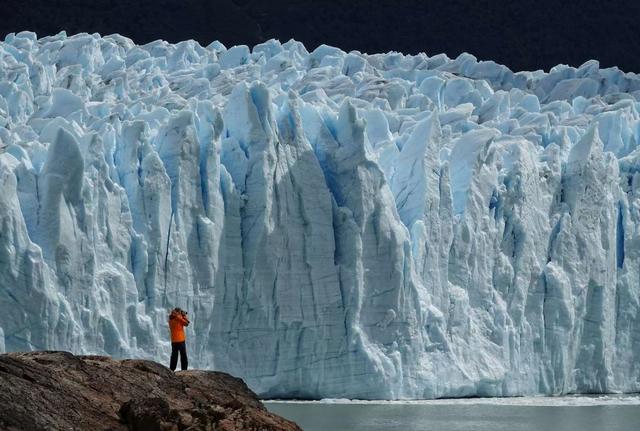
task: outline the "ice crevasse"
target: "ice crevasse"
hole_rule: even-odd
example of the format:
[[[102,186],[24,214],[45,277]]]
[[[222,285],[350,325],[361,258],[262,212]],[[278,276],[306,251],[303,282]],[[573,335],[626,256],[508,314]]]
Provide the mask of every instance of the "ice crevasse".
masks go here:
[[[263,397],[394,399],[640,391],[640,88],[640,77],[590,61],[577,68],[560,65],[548,71],[518,72],[465,53],[452,60],[445,55],[362,54],[322,45],[310,53],[301,43],[270,41],[253,47],[154,42],[140,46],[119,35],[38,36],[24,32],[7,36],[0,48],[0,350],[66,349],[74,352],[167,360],[169,349],[167,310],[176,305],[189,310],[188,349],[192,365],[226,371],[241,377]]]

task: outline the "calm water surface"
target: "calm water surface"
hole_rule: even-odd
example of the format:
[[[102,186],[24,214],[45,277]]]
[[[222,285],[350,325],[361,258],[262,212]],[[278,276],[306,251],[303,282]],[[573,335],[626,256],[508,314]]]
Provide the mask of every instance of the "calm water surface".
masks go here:
[[[507,401],[504,405],[500,401],[420,402],[398,403],[344,403],[310,402],[306,403],[286,402],[264,402],[268,409],[273,412],[296,422],[306,431],[416,431],[420,430],[447,431],[541,431],[631,431],[640,430],[640,398],[623,398],[619,400],[608,398],[603,402],[594,402],[589,399],[585,402],[572,398],[559,398],[557,402],[553,399],[542,401],[533,398],[529,404],[526,399],[515,402]]]

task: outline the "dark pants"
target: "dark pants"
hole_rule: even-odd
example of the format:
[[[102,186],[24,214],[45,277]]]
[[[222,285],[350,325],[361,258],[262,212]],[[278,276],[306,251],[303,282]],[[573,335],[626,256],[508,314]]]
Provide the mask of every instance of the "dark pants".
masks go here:
[[[187,370],[188,364],[188,360],[186,350],[186,346],[184,341],[180,342],[172,342],[172,350],[170,362],[170,370],[175,371],[177,365],[178,353],[180,353],[181,365],[181,370]]]

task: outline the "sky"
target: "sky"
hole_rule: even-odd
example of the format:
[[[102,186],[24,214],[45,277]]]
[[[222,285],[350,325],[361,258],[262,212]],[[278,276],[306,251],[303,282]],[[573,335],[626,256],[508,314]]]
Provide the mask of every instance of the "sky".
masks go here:
[[[26,30],[35,31],[40,37],[64,30],[69,34],[84,32],[105,34],[120,33],[141,44],[160,38],[172,42],[194,39],[205,45],[217,39],[228,46],[243,44],[251,46],[272,38],[284,41],[292,38],[303,42],[310,51],[322,43],[339,47],[346,51],[355,50],[368,53],[395,51],[406,53],[426,52],[430,56],[444,52],[453,58],[463,52],[469,52],[482,60],[492,60],[506,65],[515,71],[543,69],[547,71],[556,64],[579,65],[590,59],[599,60],[602,67],[619,66],[623,71],[640,72],[640,1],[554,0],[321,0],[0,0],[0,34]]]

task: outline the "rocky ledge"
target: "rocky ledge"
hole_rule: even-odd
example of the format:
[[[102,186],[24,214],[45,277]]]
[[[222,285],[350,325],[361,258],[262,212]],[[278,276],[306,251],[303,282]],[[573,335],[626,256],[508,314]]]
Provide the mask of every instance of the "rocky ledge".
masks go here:
[[[194,370],[174,373],[156,362],[143,360],[117,360],[102,356],[76,356],[67,352],[29,352],[0,355],[0,429],[9,431],[26,430],[129,430],[142,431],[259,430],[263,431],[279,430],[286,431],[301,430],[296,424],[267,411],[255,395],[242,380],[220,372]]]

